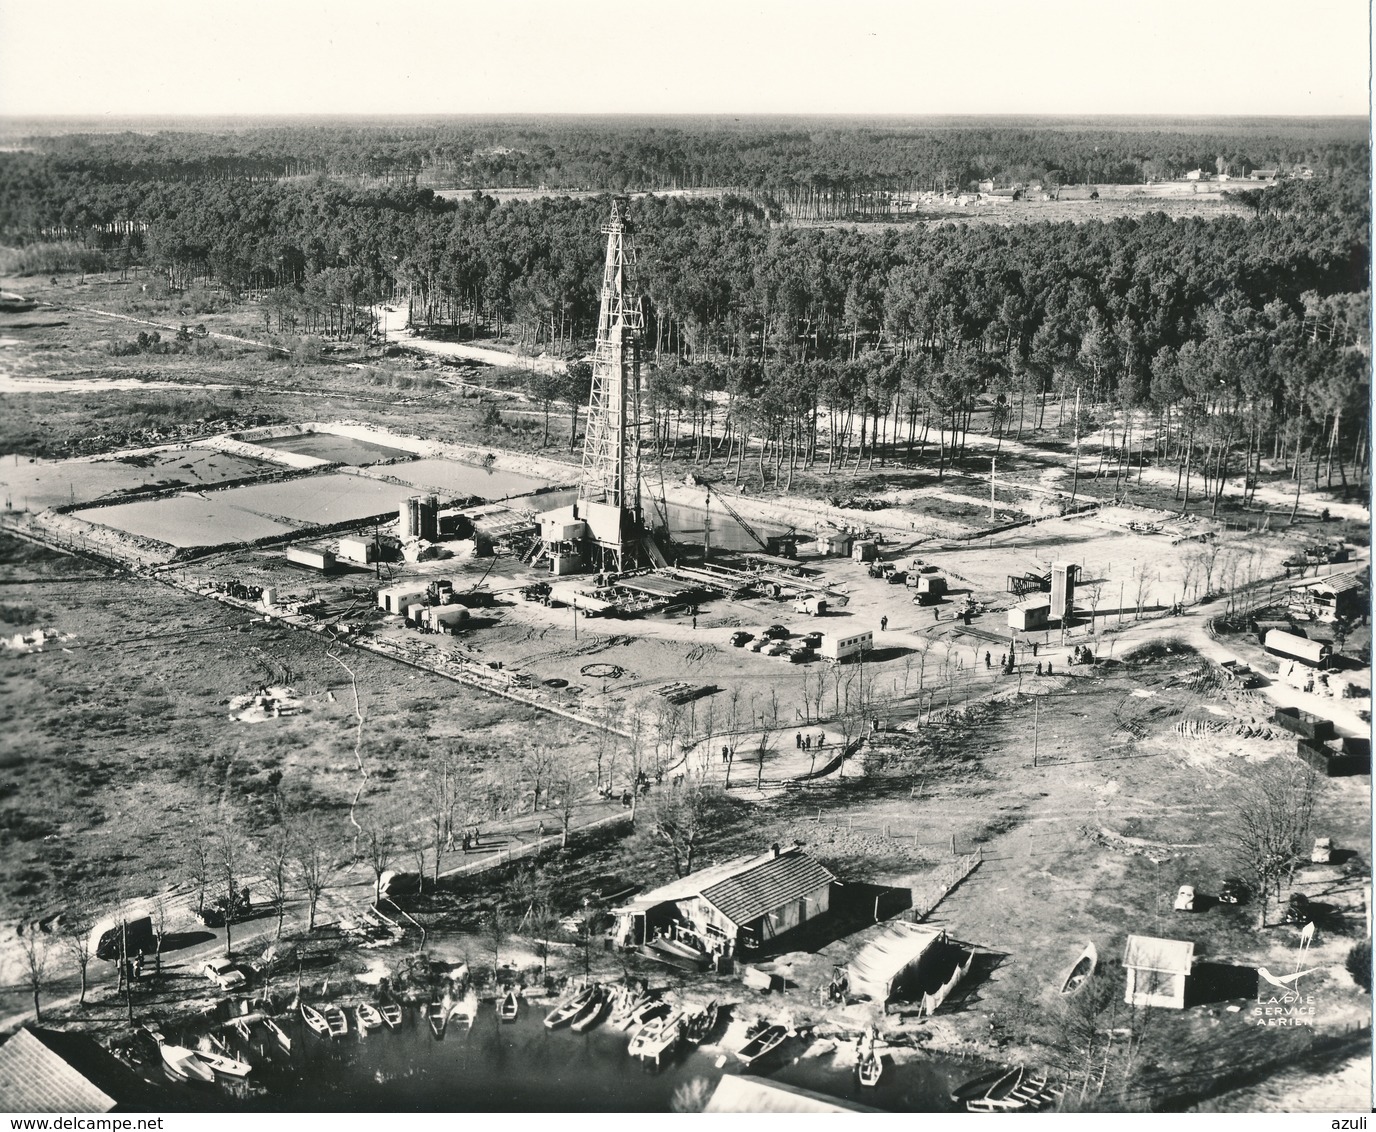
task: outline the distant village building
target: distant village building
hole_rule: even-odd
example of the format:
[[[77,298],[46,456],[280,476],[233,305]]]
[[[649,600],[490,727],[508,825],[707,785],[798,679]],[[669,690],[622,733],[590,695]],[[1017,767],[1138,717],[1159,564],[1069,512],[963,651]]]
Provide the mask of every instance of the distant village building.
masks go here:
[[[982,179],[977,184],[978,191],[982,193],[993,193],[995,186],[993,179]]]
[[[1192,971],[1195,945],[1191,942],[1170,940],[1153,937],[1129,935],[1124,960],[1126,979],[1125,1002],[1131,1006],[1153,1006],[1181,1009],[1185,1006],[1187,981]]]
[[[1362,578],[1353,572],[1293,585],[1289,590],[1287,598],[1288,611],[1292,617],[1332,624],[1340,619],[1351,619],[1362,615],[1366,611],[1365,584]]]
[[[1185,173],[1183,179],[1187,181],[1199,181],[1204,178],[1203,170],[1197,168]]]

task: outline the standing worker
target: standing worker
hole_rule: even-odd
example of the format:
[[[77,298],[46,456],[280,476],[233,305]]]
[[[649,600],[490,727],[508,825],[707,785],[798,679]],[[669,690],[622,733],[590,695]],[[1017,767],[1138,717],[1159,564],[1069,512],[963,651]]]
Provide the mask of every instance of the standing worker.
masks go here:
[[[992,668],[991,657],[990,652],[986,650],[984,657],[987,671]]]
[[[881,632],[886,631],[887,629],[888,620],[887,615],[883,615],[885,616],[881,616],[880,624]]]
[[[934,621],[939,620],[939,609],[935,607],[933,609],[933,615]]]

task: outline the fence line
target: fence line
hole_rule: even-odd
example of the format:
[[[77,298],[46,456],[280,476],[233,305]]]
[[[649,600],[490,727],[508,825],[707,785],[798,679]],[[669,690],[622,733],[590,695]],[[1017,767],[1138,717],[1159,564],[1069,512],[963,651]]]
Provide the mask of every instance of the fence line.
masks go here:
[[[921,922],[935,909],[948,894],[983,862],[982,847],[977,847],[973,852],[956,858],[934,874],[922,890],[914,889],[911,909],[909,915],[912,922]]]

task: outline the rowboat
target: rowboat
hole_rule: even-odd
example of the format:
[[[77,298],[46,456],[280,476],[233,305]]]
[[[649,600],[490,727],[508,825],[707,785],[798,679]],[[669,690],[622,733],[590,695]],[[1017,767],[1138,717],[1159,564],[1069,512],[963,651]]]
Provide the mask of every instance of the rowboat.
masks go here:
[[[600,1022],[609,1005],[607,997],[599,990],[592,1000],[588,1003],[572,1018],[571,1029],[576,1032],[583,1033],[588,1031]]]
[[[449,1024],[471,1028],[476,1019],[478,1008],[478,1000],[475,992],[470,990],[461,998],[449,1006],[447,1020]]]
[[[1075,995],[1095,973],[1098,961],[1097,950],[1092,940],[1086,946],[1065,978],[1060,989],[1061,993],[1067,995]]]
[[[1000,1066],[990,1070],[974,1078],[968,1080],[951,1091],[950,1098],[955,1104],[964,1105],[968,1100],[984,1096],[992,1086],[1005,1076],[1010,1071],[1005,1067]]]
[[[303,1019],[311,1030],[321,1036],[329,1036],[330,1028],[325,1016],[319,1011],[310,1005],[302,1004],[300,1008]]]
[[[787,1032],[784,1026],[775,1024],[766,1026],[747,1041],[736,1053],[738,1060],[747,1067],[755,1064],[778,1048],[786,1038]]]
[[[982,1111],[986,1112],[1006,1110],[1010,1106],[1005,1103],[1011,1094],[1022,1083],[1026,1067],[1018,1066],[1006,1070],[983,1094],[967,1099],[965,1105],[968,1111]]]
[[[615,1008],[609,1021],[613,1025],[623,1030],[629,1028],[635,1015],[653,1003],[655,999],[647,992],[635,994],[628,990],[623,996],[621,1001]]]
[[[699,1045],[712,1032],[718,1017],[718,1004],[714,999],[705,1006],[697,1003],[685,1004],[683,1008],[684,1013],[683,1040],[688,1044],[694,1046]]]
[[[165,1071],[176,1080],[214,1083],[214,1075],[208,1064],[199,1058],[195,1052],[184,1047],[173,1045],[160,1045],[160,1051]]]
[[[668,1013],[671,1009],[670,1004],[662,1000],[648,999],[645,1003],[630,1013],[627,1019],[622,1025],[622,1030],[633,1030],[650,1020]]]
[[[263,1017],[263,1025],[285,1051],[290,1052],[292,1045],[292,1039],[277,1022],[268,1017]]]
[[[355,1014],[360,1034],[366,1034],[369,1030],[379,1029],[383,1024],[382,1016],[376,1008],[367,1003],[359,1003],[355,1010]]]
[[[646,1022],[633,1033],[629,1041],[628,1052],[630,1056],[658,1061],[663,1054],[673,1048],[679,1040],[684,1015],[678,1010],[673,1010],[666,1014]]]
[[[323,1012],[331,1038],[336,1038],[346,1035],[348,1031],[348,1024],[347,1017],[342,1009],[335,1007],[330,1007]]]
[[[396,1003],[385,1003],[380,1006],[379,1011],[384,1024],[390,1029],[395,1030],[400,1027],[403,1017],[402,1007]]]
[[[515,1022],[519,1013],[519,999],[514,988],[508,988],[498,1001],[497,1012],[501,1022]]]
[[[857,1064],[857,1073],[860,1085],[867,1087],[873,1087],[877,1086],[883,1071],[882,1059],[872,1051]]]
[[[444,1036],[448,1019],[448,1006],[442,1002],[430,1002],[426,1010],[427,1016],[430,1027],[435,1037],[441,1040]]]
[[[544,1026],[548,1029],[554,1029],[568,1024],[598,996],[598,989],[596,984],[577,990],[560,1001],[544,1018]]]
[[[246,1078],[251,1071],[251,1066],[245,1061],[218,1053],[202,1051],[196,1051],[196,1055],[215,1072],[228,1076],[238,1078]]]

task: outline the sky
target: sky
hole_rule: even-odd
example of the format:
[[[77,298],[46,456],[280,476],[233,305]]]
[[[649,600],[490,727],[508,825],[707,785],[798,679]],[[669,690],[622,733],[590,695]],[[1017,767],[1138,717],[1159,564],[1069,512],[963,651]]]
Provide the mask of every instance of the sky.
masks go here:
[[[0,0],[0,115],[169,115],[549,113],[1367,115],[1369,103],[1370,16],[1367,0],[896,0],[660,0],[648,4],[597,0],[390,0]]]

